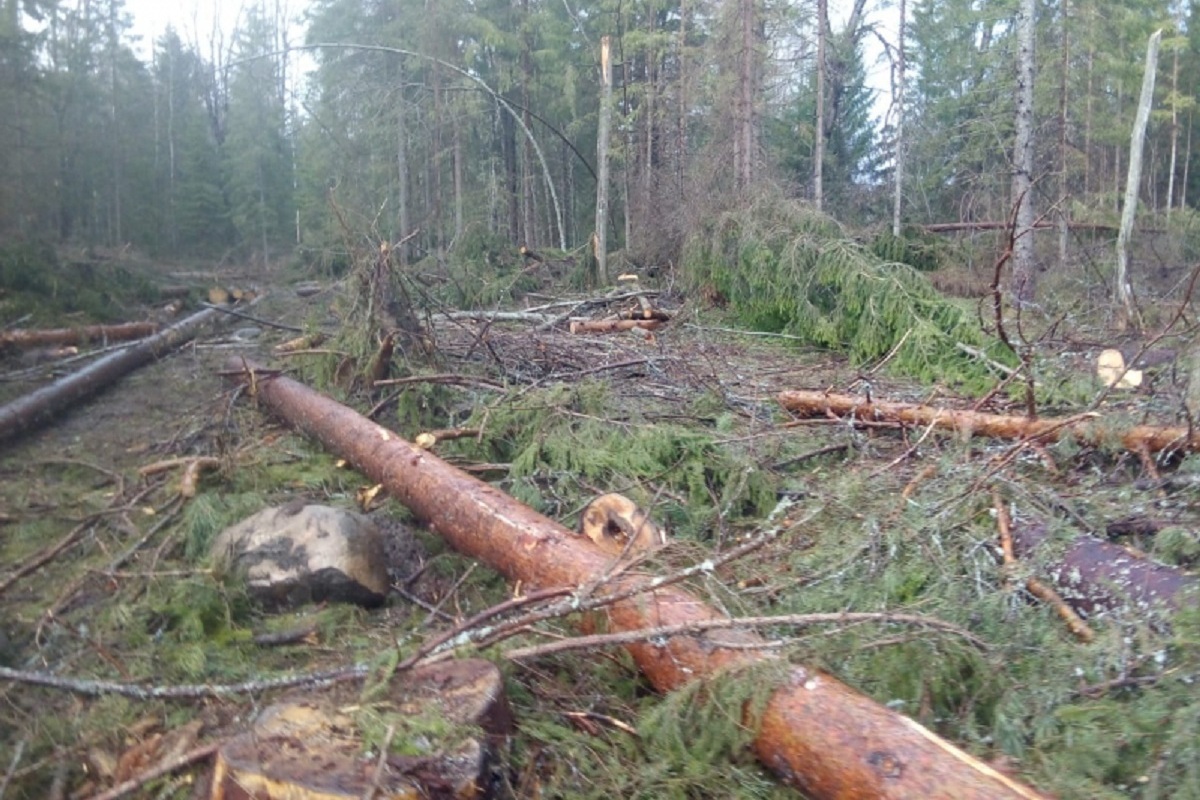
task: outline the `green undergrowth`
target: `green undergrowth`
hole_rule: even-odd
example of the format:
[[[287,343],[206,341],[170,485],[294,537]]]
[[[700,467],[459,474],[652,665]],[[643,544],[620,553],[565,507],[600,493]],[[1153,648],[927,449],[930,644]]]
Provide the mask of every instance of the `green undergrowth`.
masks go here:
[[[973,487],[981,473],[966,446],[946,441],[936,476],[921,482],[906,504],[899,495],[912,474],[879,474],[875,463],[820,473],[819,486],[802,505],[808,517],[769,560],[772,614],[862,611],[918,613],[956,624],[985,643],[984,647],[961,636],[913,627],[872,623],[824,629],[774,630],[767,635],[792,636],[790,659],[822,668],[987,760],[1006,761],[1039,788],[1061,798],[1155,798],[1200,797],[1200,741],[1196,737],[1200,700],[1192,683],[1200,668],[1200,616],[1193,607],[1175,616],[1170,624],[1124,607],[1090,621],[1097,634],[1093,644],[1076,642],[1054,611],[1021,590],[1023,575],[1048,576],[1046,567],[1080,531],[1073,518],[1062,514],[1062,501],[1045,490],[1046,476],[1036,464],[1020,467],[1020,475],[994,482],[1017,513],[1017,526],[1040,520],[1051,526],[1051,541],[1023,563],[1015,585],[1007,585],[998,564],[997,533],[990,492]],[[1078,518],[1112,519],[1128,506],[1129,497],[1105,489],[1103,478],[1083,472],[1080,501],[1070,509]],[[1082,690],[1129,678],[1144,681],[1087,692]],[[1159,559],[1170,558],[1165,548],[1152,553]],[[1069,448],[1054,454],[1061,465]]]
[[[143,306],[159,299],[158,290],[143,273],[118,260],[93,259],[71,260],[60,258],[52,246],[30,242],[13,242],[0,247],[0,319],[17,319],[30,315],[28,326],[101,323],[125,321],[130,313],[140,314]]]
[[[482,440],[459,440],[451,452],[484,461],[510,464],[505,488],[512,496],[551,517],[566,519],[599,492],[619,492],[629,496],[679,535],[704,539],[715,529],[762,516],[777,502],[775,477],[750,458],[731,447],[716,444],[712,431],[662,422],[651,423],[635,414],[620,422],[609,419],[613,405],[608,383],[586,382],[579,385],[518,394],[476,413],[466,425],[484,427]]]
[[[715,217],[687,240],[683,260],[686,279],[693,289],[719,303],[725,302],[738,322],[754,330],[782,332],[797,336],[808,343],[845,352],[858,364],[868,364],[888,358],[891,370],[928,382],[941,382],[969,392],[987,391],[997,380],[992,368],[958,348],[960,344],[986,352],[989,358],[1011,367],[1017,362],[1013,354],[982,330],[973,306],[941,295],[913,265],[884,259],[852,240],[832,220],[798,203],[775,199]],[[924,268],[926,257],[916,258],[917,248],[892,243],[878,245],[882,251],[900,251]]]
[[[510,796],[536,796],[577,800],[607,800],[616,796],[641,800],[703,798],[793,798],[797,796],[756,762],[748,746],[754,738],[764,699],[780,684],[783,662],[720,674],[688,685],[663,697],[646,693],[632,677],[635,672],[625,657],[590,659],[584,670],[576,658],[551,658],[538,663],[538,678],[509,683],[513,704],[521,723],[509,760],[516,766],[509,779]],[[591,698],[585,724],[575,724],[547,704],[545,695],[557,682],[569,682],[579,698]],[[580,707],[562,704],[561,712],[579,712]]]

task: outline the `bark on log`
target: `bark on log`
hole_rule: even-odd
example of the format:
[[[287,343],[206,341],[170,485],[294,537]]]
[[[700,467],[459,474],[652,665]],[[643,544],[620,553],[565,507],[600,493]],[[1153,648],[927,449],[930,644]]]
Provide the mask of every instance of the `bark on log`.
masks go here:
[[[1036,440],[1044,444],[1069,436],[1082,443],[1094,446],[1116,443],[1129,450],[1155,452],[1170,449],[1191,451],[1200,450],[1200,430],[1189,437],[1188,428],[1136,425],[1116,432],[1097,416],[1075,419],[1019,417],[891,402],[870,402],[860,397],[790,389],[779,394],[778,401],[786,410],[803,417],[834,415],[841,417],[849,416],[869,422],[896,422],[913,425],[932,425],[969,434],[1000,438]]]
[[[1185,603],[1187,598],[1194,598],[1200,581],[1176,568],[1137,557],[1121,546],[1090,536],[1080,536],[1072,542],[1061,556],[1056,557],[1053,564],[1042,569],[1053,580],[1064,600],[1082,615],[1089,616],[1119,608],[1126,608],[1145,614],[1175,610]],[[1041,546],[1049,537],[1049,530],[1043,522],[1026,520],[1013,523],[1012,534],[1017,555],[1026,560],[1032,560]]]
[[[126,374],[191,339],[202,326],[218,316],[219,312],[209,309],[193,315],[144,341],[104,357],[76,372],[0,407],[0,443],[18,434],[31,431],[71,404],[94,393]]]
[[[154,322],[134,322],[111,325],[97,325],[74,328],[48,329],[17,329],[0,332],[0,350],[11,348],[30,348],[54,345],[78,345],[90,342],[106,342],[127,341],[140,339],[154,334],[158,327]]]
[[[608,573],[614,559],[581,537],[349,409],[284,376],[257,375],[253,381],[258,399],[267,409],[316,439],[376,482],[458,550],[531,587],[583,586]],[[768,702],[754,746],[757,756],[771,769],[812,798],[1038,798],[1042,795],[1003,775],[905,717],[886,708],[826,674],[803,667],[791,667],[787,679]],[[704,636],[676,636],[665,642],[629,644],[628,650],[650,682],[662,692],[724,668],[761,662],[770,657],[751,651],[721,646],[762,643],[758,636],[744,631]],[[721,617],[718,612],[680,588],[665,587],[614,603],[607,611],[609,630],[618,631],[697,622]],[[618,592],[637,580],[627,577],[605,584],[605,591]],[[257,369],[236,358],[229,363],[231,371]]]

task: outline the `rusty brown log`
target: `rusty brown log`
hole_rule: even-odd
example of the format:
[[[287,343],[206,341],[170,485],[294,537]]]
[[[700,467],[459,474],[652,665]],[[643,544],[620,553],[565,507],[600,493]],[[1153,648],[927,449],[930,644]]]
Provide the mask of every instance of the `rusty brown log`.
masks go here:
[[[199,329],[219,314],[216,310],[205,310],[191,316],[143,341],[108,355],[65,377],[0,407],[0,442],[19,434],[29,432],[72,404],[98,391],[127,373],[141,366],[194,337]]]
[[[652,331],[661,326],[662,321],[657,319],[605,319],[607,320],[573,321],[569,324],[571,334],[594,333],[608,333],[625,331],[637,328]]]
[[[315,439],[377,483],[459,551],[534,589],[588,585],[608,573],[614,559],[585,539],[344,406],[284,376],[263,374],[250,378],[249,371],[256,368],[234,358],[227,371],[242,371],[262,406]],[[1038,798],[1043,796],[993,769],[905,717],[873,701],[823,672],[796,666],[769,699],[754,746],[757,756],[783,779],[816,800],[851,798]],[[743,647],[764,642],[750,632],[724,632],[628,645],[628,650],[653,687],[666,692],[725,668],[765,661],[771,657]],[[722,617],[718,612],[685,590],[670,585],[616,602],[606,609],[609,631],[623,631],[693,623]],[[617,593],[636,584],[636,577],[606,581],[603,591]]]
[[[1029,440],[1046,443],[1068,436],[1081,443],[1096,446],[1118,443],[1127,450],[1156,452],[1169,449],[1200,451],[1200,430],[1189,435],[1188,428],[1136,425],[1117,431],[1097,414],[1070,418],[1031,418],[890,402],[870,402],[863,398],[817,391],[789,390],[779,394],[778,401],[787,410],[802,417],[834,416],[851,417],[868,422],[888,422],[945,428],[972,435],[1000,438]]]
[[[158,324],[151,322],[132,322],[112,325],[96,325],[71,328],[49,329],[15,329],[7,331],[0,331],[0,350],[11,348],[23,349],[56,345],[79,345],[91,342],[112,342],[136,340],[152,335],[158,330]]]
[[[1195,598],[1200,580],[1174,567],[1138,557],[1120,545],[1086,535],[1073,540],[1059,556],[1056,552],[1051,563],[1041,569],[1055,584],[1064,600],[1081,614],[1089,616],[1117,609],[1127,609],[1145,614],[1175,610]],[[1034,562],[1041,547],[1050,537],[1047,524],[1036,520],[1016,521],[1012,527],[1013,543],[1018,556]]]

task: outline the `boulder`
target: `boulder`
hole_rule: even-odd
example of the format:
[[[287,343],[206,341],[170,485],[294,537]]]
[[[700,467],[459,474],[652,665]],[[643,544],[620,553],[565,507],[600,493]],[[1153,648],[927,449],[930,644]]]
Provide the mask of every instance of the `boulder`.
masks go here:
[[[228,528],[216,537],[212,549],[214,565],[219,572],[232,572],[244,577],[251,595],[266,606],[274,609],[295,607],[310,602],[333,601],[351,602],[370,607],[383,603],[389,589],[386,555],[381,534],[373,522],[363,515],[329,506],[293,504],[264,510]]]

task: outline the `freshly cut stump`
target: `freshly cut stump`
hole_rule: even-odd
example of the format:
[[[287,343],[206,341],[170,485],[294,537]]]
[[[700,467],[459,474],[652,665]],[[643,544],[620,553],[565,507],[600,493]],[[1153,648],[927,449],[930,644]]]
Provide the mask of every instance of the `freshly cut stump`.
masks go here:
[[[217,754],[209,800],[358,800],[375,783],[374,797],[380,800],[419,800],[426,797],[485,798],[490,754],[496,741],[512,731],[512,720],[499,671],[492,662],[470,659],[434,664],[395,676],[383,696],[364,701],[357,686],[342,685],[326,691],[298,693],[264,710],[250,731],[228,741]],[[393,725],[394,735],[382,770],[377,745],[369,752],[361,736],[359,718],[368,708],[375,721]]]

